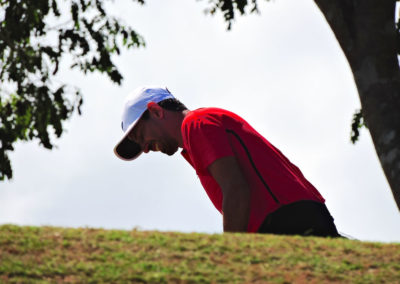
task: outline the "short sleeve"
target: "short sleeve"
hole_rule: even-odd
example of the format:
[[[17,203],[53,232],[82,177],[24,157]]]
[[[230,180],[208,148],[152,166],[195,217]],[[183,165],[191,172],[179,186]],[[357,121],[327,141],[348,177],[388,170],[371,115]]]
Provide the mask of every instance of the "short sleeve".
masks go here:
[[[193,163],[196,169],[203,171],[207,170],[207,167],[213,163],[217,159],[227,156],[233,156],[234,154],[226,131],[221,118],[210,115],[203,114],[203,115],[194,117],[186,123],[183,131],[184,133],[184,147],[188,149]]]

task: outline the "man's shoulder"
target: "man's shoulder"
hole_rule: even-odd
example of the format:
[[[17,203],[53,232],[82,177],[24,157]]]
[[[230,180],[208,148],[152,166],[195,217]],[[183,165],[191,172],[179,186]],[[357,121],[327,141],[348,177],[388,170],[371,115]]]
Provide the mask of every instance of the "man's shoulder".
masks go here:
[[[187,117],[187,120],[198,120],[217,119],[222,119],[226,117],[240,118],[239,116],[232,112],[225,109],[220,108],[216,107],[203,107],[190,111]]]
[[[226,128],[234,129],[242,127],[246,122],[240,117],[234,113],[224,109],[220,108],[212,107],[206,108],[200,108],[189,112],[183,120],[181,128],[183,132],[202,131],[206,130],[210,132],[211,131],[220,131],[220,129],[228,129]]]

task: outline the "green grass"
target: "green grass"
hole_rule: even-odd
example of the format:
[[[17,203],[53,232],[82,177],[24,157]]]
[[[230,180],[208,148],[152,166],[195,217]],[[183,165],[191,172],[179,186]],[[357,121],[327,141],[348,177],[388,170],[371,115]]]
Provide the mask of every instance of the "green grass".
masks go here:
[[[76,229],[49,227],[23,227],[12,225],[2,225],[0,229],[0,283],[400,283],[400,244],[389,244],[362,242],[344,239],[329,239],[310,237],[297,237],[251,234],[201,234],[171,233],[93,229]]]

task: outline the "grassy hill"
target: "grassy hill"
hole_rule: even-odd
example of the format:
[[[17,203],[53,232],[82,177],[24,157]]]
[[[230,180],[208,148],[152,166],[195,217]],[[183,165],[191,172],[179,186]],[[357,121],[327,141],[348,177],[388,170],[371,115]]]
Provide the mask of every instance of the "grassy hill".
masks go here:
[[[400,283],[400,244],[387,244],[362,242],[343,239],[306,238],[252,234],[227,234],[219,235],[151,232],[147,231],[126,231],[95,229],[75,229],[51,227],[23,227],[3,224],[0,228],[0,283]]]

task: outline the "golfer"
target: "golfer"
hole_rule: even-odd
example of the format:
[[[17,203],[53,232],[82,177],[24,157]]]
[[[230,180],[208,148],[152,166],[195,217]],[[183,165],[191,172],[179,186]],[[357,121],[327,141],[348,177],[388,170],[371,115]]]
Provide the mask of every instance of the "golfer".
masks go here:
[[[318,191],[303,175],[299,169],[286,158],[283,154],[241,117],[229,111],[218,108],[201,108],[194,110],[189,110],[169,92],[168,88],[150,87],[139,87],[128,96],[123,109],[122,121],[123,137],[113,150],[119,158],[127,161],[134,160],[144,152],[159,151],[170,156],[182,148],[181,154],[195,170],[207,194],[218,211],[223,215],[223,232],[241,232],[325,236],[335,237],[339,236],[332,217],[324,203],[324,199]]]

